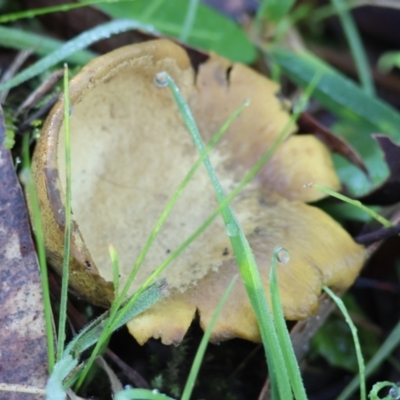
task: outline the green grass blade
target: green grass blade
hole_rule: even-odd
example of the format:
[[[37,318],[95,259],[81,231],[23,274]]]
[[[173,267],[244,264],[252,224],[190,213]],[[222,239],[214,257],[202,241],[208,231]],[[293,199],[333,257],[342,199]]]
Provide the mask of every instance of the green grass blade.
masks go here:
[[[96,345],[79,378],[77,385],[79,387],[89,371],[102,346],[112,332],[120,327],[162,299],[166,293],[166,284],[164,279],[148,288],[138,296],[134,296],[136,301],[132,302],[128,300],[124,306],[116,313],[114,318],[111,317],[110,312],[111,310],[104,315],[98,324],[96,320],[89,329],[85,330],[85,332],[74,339],[73,344],[68,346],[65,353],[69,352],[80,353],[96,343]],[[112,331],[108,328],[112,325]]]
[[[220,210],[225,224],[227,233],[230,239],[245,286],[248,295],[259,324],[262,339],[267,356],[268,364],[272,360],[273,370],[280,372],[275,374],[279,396],[283,399],[292,399],[292,393],[289,379],[286,372],[286,368],[281,350],[273,323],[271,312],[267,302],[259,273],[249,244],[229,204]],[[165,72],[165,78],[196,146],[200,153],[204,153],[204,146],[195,121],[187,104],[180,92],[175,83],[169,75]],[[210,177],[219,203],[221,203],[225,200],[225,196],[221,186],[208,158],[206,157],[203,161]]]
[[[400,343],[400,322],[398,322],[395,327],[380,348],[374,355],[367,364],[365,370],[365,378],[368,378],[385,360],[394,350]],[[340,395],[337,400],[345,400],[349,398],[358,388],[360,379],[357,375],[347,386]]]
[[[313,96],[324,106],[335,115],[346,120],[357,121],[361,120],[362,122],[371,127],[371,131],[376,131],[388,134],[396,141],[400,141],[400,114],[390,106],[376,98],[368,97],[363,90],[353,82],[308,52],[295,53],[280,47],[276,46],[268,49],[267,56],[270,56],[283,70],[285,74],[297,84],[302,87],[306,87],[316,73],[321,73],[321,78],[316,86]]]
[[[2,26],[0,26],[0,45],[4,47],[20,50],[32,49],[34,53],[41,56],[45,56],[61,47],[65,43],[58,40],[52,39],[32,32],[28,32],[18,29]],[[97,55],[90,51],[80,50],[66,57],[65,61],[69,63],[81,65],[85,64],[95,57]]]
[[[121,19],[102,24],[88,30],[69,41],[52,53],[41,59],[31,66],[27,68],[8,81],[0,85],[0,92],[10,89],[40,74],[77,51],[83,49],[100,40],[108,38],[112,35],[131,30],[140,29],[146,32],[154,34],[158,32],[150,25],[146,25],[134,20],[123,20]]]
[[[77,3],[68,3],[55,6],[45,7],[18,12],[8,14],[0,16],[0,23],[4,23],[13,22],[18,20],[28,18],[32,18],[41,15],[58,12],[64,12],[72,10],[78,8],[85,7],[90,5],[94,5],[102,3],[112,2],[116,0],[84,0]],[[133,0],[118,0],[119,2],[128,1],[135,1]]]
[[[321,191],[326,194],[336,198],[345,202],[352,205],[362,211],[366,213],[372,218],[379,222],[385,227],[391,227],[394,225],[390,221],[385,218],[378,213],[372,208],[365,206],[361,201],[352,199],[342,194],[321,185],[317,184],[307,184],[306,187],[313,187],[316,189]]]
[[[113,303],[109,313],[109,318],[103,326],[103,331],[92,354],[88,364],[93,362],[95,355],[100,348],[103,341],[120,325],[122,320],[126,321],[134,317],[127,319],[125,314],[132,308],[139,297],[149,285],[148,281],[131,297],[124,308],[117,315],[117,311],[120,307],[127,293],[132,282],[146,255],[164,222],[189,181],[201,164],[203,160],[226,131],[232,122],[242,111],[246,104],[234,112],[217,133],[211,140],[205,151],[190,170],[167,204],[161,216],[157,222],[137,260],[121,292]],[[81,384],[89,368],[89,365],[84,371],[77,385]],[[153,280],[162,272],[159,268],[152,275]]]
[[[68,289],[69,279],[70,249],[71,237],[71,158],[70,133],[70,120],[69,116],[70,112],[69,89],[69,83],[68,68],[66,64],[64,66],[64,123],[65,155],[64,153],[66,167],[65,198],[65,222],[63,259],[62,278],[58,331],[57,352],[56,358],[58,362],[61,358],[64,350],[67,311]]]
[[[358,367],[359,367],[360,395],[361,400],[366,400],[366,381],[364,360],[362,354],[360,345],[357,333],[357,329],[352,321],[348,312],[342,300],[331,290],[328,287],[324,286],[323,289],[331,298],[335,303],[342,313],[351,331],[353,338],[357,357]],[[342,397],[339,396],[338,400]]]
[[[21,174],[21,180],[25,187],[31,206],[31,211],[33,218],[32,226],[35,233],[35,238],[39,263],[40,268],[41,284],[43,293],[43,297],[45,320],[45,325],[47,341],[47,351],[49,374],[52,373],[55,363],[55,355],[52,308],[51,306],[48,277],[43,228],[40,213],[39,203],[34,182],[32,177],[29,153],[29,136],[24,134],[23,141],[23,170]]]
[[[286,249],[280,247],[276,247],[271,261],[270,278],[270,289],[272,305],[274,320],[280,344],[287,369],[289,378],[294,392],[295,398],[299,400],[307,400],[307,396],[305,390],[297,360],[295,355],[290,337],[284,317],[279,293],[279,289],[276,271],[278,261],[284,264],[288,261],[290,256]]]
[[[233,121],[240,115],[247,103],[237,109],[228,119],[210,141],[204,152],[189,171],[168,202],[163,212],[152,231],[138,258],[135,263],[129,276],[119,297],[114,302],[118,306],[124,299],[132,283],[137,272],[145,258],[160,229],[185,188],[195,173],[202,163],[204,159],[227,130]],[[138,291],[135,296],[138,296],[148,285],[150,281],[146,281],[147,284],[143,286]],[[153,280],[162,272],[157,269],[151,276]],[[134,296],[131,301],[135,301]],[[110,329],[114,329],[111,326]]]
[[[195,18],[197,9],[199,4],[199,0],[189,0],[186,14],[180,37],[181,42],[186,42],[189,36],[191,29],[192,29]]]
[[[370,96],[375,96],[375,89],[368,61],[360,35],[352,17],[346,7],[344,0],[331,0],[336,10],[339,17],[353,56],[358,72],[361,84],[365,92]]]
[[[300,99],[299,104],[300,105],[291,117],[288,123],[269,148],[260,158],[239,183],[235,189],[227,196],[225,200],[220,203],[217,208],[196,231],[177,248],[149,277],[142,286],[144,288],[152,284],[158,275],[193,241],[201,234],[203,233],[212,222],[220,213],[223,208],[227,206],[256,175],[261,169],[270,159],[280,145],[287,137],[291,131],[294,124],[301,112],[303,112],[301,105],[306,104],[312,92],[315,88],[317,78],[315,77],[307,88],[303,95]],[[204,153],[202,157],[203,157],[209,153]]]
[[[189,400],[199,371],[213,328],[219,316],[220,315],[228,297],[231,292],[236,281],[238,276],[235,276],[230,283],[227,288],[224,292],[217,306],[209,324],[204,334],[194,360],[188,377],[185,386],[183,393],[180,400]]]

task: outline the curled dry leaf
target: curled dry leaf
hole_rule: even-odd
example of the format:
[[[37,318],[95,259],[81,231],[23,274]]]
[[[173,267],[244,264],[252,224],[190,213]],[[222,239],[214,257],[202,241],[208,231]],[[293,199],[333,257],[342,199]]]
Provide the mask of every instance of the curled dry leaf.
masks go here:
[[[90,62],[71,82],[72,207],[74,221],[72,239],[71,286],[95,304],[108,305],[113,298],[111,265],[107,246],[110,242],[118,249],[122,284],[125,280],[168,200],[197,159],[198,154],[168,88],[160,88],[153,81],[157,72],[166,71],[173,77],[194,113],[204,140],[208,141],[246,98],[252,102],[233,123],[209,156],[226,192],[230,192],[249,169],[269,147],[289,121],[289,116],[275,95],[279,88],[276,84],[248,68],[213,55],[194,72],[185,50],[167,40],[157,40],[122,48]],[[288,250],[291,258],[277,268],[284,313],[288,319],[305,318],[316,311],[322,284],[342,291],[353,282],[363,262],[364,252],[335,221],[318,209],[302,203],[322,198],[319,192],[303,188],[303,184],[313,180],[336,190],[340,187],[327,149],[315,136],[291,136],[284,142],[271,160],[231,204],[252,246],[267,292],[269,267],[273,249],[277,244]],[[164,343],[179,343],[198,310],[202,327],[207,326],[217,303],[230,280],[238,271],[222,219],[218,217],[208,229],[179,256],[165,271],[171,295],[128,324],[131,333],[141,344],[151,337],[161,338]],[[61,99],[48,117],[34,155],[34,170],[47,234],[46,243],[49,258],[57,270],[61,269],[64,218],[63,199],[65,176],[63,126],[63,103]],[[190,182],[160,231],[131,288],[132,294],[159,264],[206,220],[217,207],[214,191],[205,170],[201,167]],[[242,282],[238,282],[213,332],[213,341],[239,337],[255,341],[260,339],[256,321]]]

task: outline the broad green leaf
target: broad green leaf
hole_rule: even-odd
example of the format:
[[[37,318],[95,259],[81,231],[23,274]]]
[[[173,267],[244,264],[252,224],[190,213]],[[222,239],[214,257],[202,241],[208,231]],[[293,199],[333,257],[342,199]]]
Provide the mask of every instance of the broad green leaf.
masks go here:
[[[191,46],[208,51],[213,51],[232,60],[237,62],[250,63],[255,59],[256,53],[255,48],[241,28],[231,20],[203,4],[198,4],[192,27],[188,35],[186,43]],[[112,3],[99,5],[96,7],[114,18],[130,18],[151,25],[164,34],[171,37],[179,39],[184,26],[189,1],[185,0],[163,1],[157,0],[137,0],[131,3]]]
[[[287,76],[300,86],[305,87],[315,75],[321,76],[313,95],[319,102],[334,114],[343,120],[343,125],[349,129],[338,129],[338,134],[344,137],[359,151],[369,171],[371,181],[359,170],[342,159],[336,159],[336,165],[341,176],[344,180],[353,195],[361,195],[380,184],[388,177],[388,170],[383,160],[383,156],[377,145],[369,134],[378,132],[388,134],[395,142],[400,142],[400,114],[391,107],[378,99],[367,95],[358,85],[309,53],[294,53],[279,47],[273,47],[268,50],[267,56],[271,57],[282,69]]]

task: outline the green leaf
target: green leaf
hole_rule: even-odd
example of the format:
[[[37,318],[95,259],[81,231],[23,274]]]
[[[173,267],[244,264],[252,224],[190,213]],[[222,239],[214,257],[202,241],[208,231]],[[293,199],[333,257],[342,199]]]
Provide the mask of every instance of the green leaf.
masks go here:
[[[368,96],[359,86],[311,54],[305,52],[295,53],[279,47],[271,47],[266,55],[279,65],[288,77],[300,86],[305,87],[317,73],[321,77],[312,96],[335,115],[342,119],[343,123],[348,129],[338,129],[338,133],[351,143],[361,155],[366,164],[370,174],[371,182],[355,167],[343,160],[336,162],[339,173],[346,181],[348,188],[352,194],[361,195],[382,183],[388,177],[388,170],[383,160],[383,155],[375,142],[369,134],[378,132],[388,134],[395,142],[400,142],[400,114],[393,108],[376,98]]]
[[[200,3],[197,7],[196,13],[193,24],[187,37],[186,43],[191,46],[208,51],[213,51],[232,60],[237,62],[250,63],[255,59],[256,55],[255,47],[250,41],[242,29],[234,22],[205,5]],[[114,18],[130,18],[151,25],[164,34],[174,38],[179,39],[185,24],[186,15],[189,4],[188,0],[161,1],[157,0],[137,0],[131,3],[112,3],[99,5],[96,7]]]

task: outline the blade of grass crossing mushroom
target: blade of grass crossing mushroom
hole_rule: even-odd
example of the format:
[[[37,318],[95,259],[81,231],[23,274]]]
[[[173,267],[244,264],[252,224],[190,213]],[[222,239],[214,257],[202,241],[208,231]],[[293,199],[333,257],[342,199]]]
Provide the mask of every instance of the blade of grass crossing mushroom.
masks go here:
[[[67,306],[68,294],[69,272],[70,254],[71,234],[71,158],[70,135],[70,122],[69,118],[70,114],[69,89],[68,67],[65,63],[64,68],[64,121],[65,159],[66,171],[64,224],[65,228],[64,233],[64,247],[63,258],[62,279],[58,331],[57,352],[56,359],[58,362],[61,358],[64,350],[66,321],[67,317]]]
[[[347,9],[343,0],[331,0],[332,3],[336,10],[337,14],[339,17],[349,45],[351,50],[352,55],[355,62],[361,84],[365,92],[370,96],[375,96],[375,88],[373,82],[367,57],[359,33],[350,13]]]
[[[342,313],[350,329],[352,334],[355,347],[358,365],[359,370],[360,384],[360,396],[361,400],[366,400],[366,392],[365,371],[365,367],[360,345],[357,333],[357,329],[352,321],[348,312],[342,300],[331,290],[326,286],[324,286],[323,289],[331,298],[335,303]]]
[[[123,301],[132,283],[137,272],[145,258],[160,229],[185,188],[195,173],[202,163],[204,158],[206,157],[222,136],[227,130],[231,124],[240,114],[247,105],[248,104],[244,104],[232,113],[232,114],[210,141],[204,152],[189,171],[168,202],[163,212],[155,225],[140,254],[134,265],[130,274],[120,294],[114,303],[119,304]],[[149,285],[147,280],[143,286],[138,291],[134,296],[138,296]],[[162,270],[156,269],[155,273],[151,275],[153,277],[152,281],[160,274]],[[132,297],[132,302],[135,300]]]
[[[352,199],[346,196],[328,188],[318,184],[311,183],[304,186],[307,187],[314,188],[323,192],[326,194],[336,198],[354,206],[365,212],[380,223],[385,227],[391,227],[394,225],[388,220],[380,215],[373,209],[363,205],[361,201]]]
[[[220,210],[226,227],[226,231],[230,239],[235,255],[236,260],[245,285],[246,290],[258,321],[262,339],[270,371],[274,371],[273,376],[276,380],[271,382],[277,388],[273,391],[283,399],[293,399],[289,378],[288,380],[285,363],[274,326],[271,311],[268,305],[263,287],[261,283],[261,279],[249,244],[238,221],[229,204]],[[180,92],[172,78],[164,71],[164,78],[165,78],[196,146],[201,155],[204,151],[204,146],[196,124],[189,107]],[[225,196],[216,174],[212,167],[208,157],[205,157],[204,163],[213,185],[219,203],[225,200]]]
[[[203,233],[216,217],[220,214],[221,210],[229,204],[240,192],[246,184],[250,182],[265,164],[272,156],[281,143],[285,140],[291,130],[293,125],[299,116],[304,110],[304,108],[313,91],[318,80],[316,75],[298,101],[298,106],[291,116],[290,120],[268,149],[248,172],[233,191],[219,204],[217,208],[196,231],[175,250],[170,255],[149,277],[143,284],[140,290],[142,290],[152,284],[158,275],[188,246],[201,234]]]
[[[47,357],[49,372],[50,375],[53,370],[55,362],[55,353],[53,327],[52,307],[51,306],[49,285],[44,240],[43,229],[40,212],[38,199],[34,182],[32,177],[29,153],[29,136],[24,134],[23,141],[23,169],[20,176],[21,181],[25,187],[31,201],[33,218],[33,229],[35,233],[35,239],[40,269],[41,283],[43,294],[43,298],[45,318],[45,324],[47,343]]]
[[[156,34],[157,32],[151,25],[140,23],[142,22],[131,20],[122,19],[120,20],[116,20],[99,25],[82,33],[66,43],[56,50],[40,60],[0,86],[0,92],[14,87],[38,75],[79,50],[81,50],[100,40],[108,38],[112,35],[131,30],[141,29],[142,30],[149,33]]]
[[[203,336],[198,349],[194,360],[187,380],[185,386],[183,393],[180,400],[189,400],[194,387],[196,378],[202,362],[213,328],[219,316],[220,315],[228,297],[232,290],[235,283],[237,279],[238,275],[236,275],[225,290],[213,314],[210,322]]]
[[[281,247],[276,247],[272,256],[270,272],[269,278],[270,286],[271,299],[274,321],[278,337],[287,369],[289,378],[293,389],[294,394],[296,399],[300,399],[307,400],[307,398],[299,367],[294,351],[283,313],[279,292],[276,270],[278,263],[284,264],[289,261],[290,255],[287,250]]]
[[[125,284],[121,292],[116,298],[113,303],[110,312],[110,318],[104,328],[103,335],[99,340],[92,354],[96,354],[100,348],[101,342],[115,330],[117,325],[124,316],[124,310],[128,310],[134,303],[141,294],[149,285],[143,286],[132,296],[125,309],[121,311],[118,316],[116,314],[120,307],[145,257],[163,224],[185,188],[205,158],[221,137],[246,106],[246,104],[242,104],[228,119],[217,133],[210,141],[207,147],[187,174],[167,204],[163,212],[152,231],[145,245],[133,267]],[[155,279],[162,271],[157,269],[155,274],[151,276]],[[78,381],[78,385],[82,384],[83,378]]]

